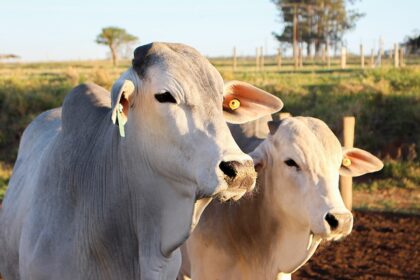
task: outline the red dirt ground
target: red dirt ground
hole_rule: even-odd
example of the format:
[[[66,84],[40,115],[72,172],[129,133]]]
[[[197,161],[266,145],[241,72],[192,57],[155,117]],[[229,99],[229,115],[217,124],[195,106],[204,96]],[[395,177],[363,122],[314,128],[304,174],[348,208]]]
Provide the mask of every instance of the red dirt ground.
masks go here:
[[[321,246],[305,266],[292,275],[292,280],[306,279],[420,279],[420,215],[397,214],[393,213],[367,212],[356,211],[353,231],[351,235],[341,241],[328,243]]]

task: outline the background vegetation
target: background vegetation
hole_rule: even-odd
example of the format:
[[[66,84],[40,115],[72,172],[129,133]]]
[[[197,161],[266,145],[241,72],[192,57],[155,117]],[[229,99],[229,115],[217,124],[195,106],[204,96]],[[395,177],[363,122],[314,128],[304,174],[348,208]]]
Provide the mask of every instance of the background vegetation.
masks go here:
[[[355,146],[369,150],[385,161],[385,168],[377,174],[356,180],[355,189],[363,193],[382,192],[398,189],[407,191],[408,204],[400,207],[414,211],[420,211],[420,163],[418,155],[420,151],[420,67],[414,66],[407,60],[407,67],[396,69],[386,64],[381,69],[360,68],[355,64],[344,70],[337,68],[338,61],[333,61],[332,67],[328,69],[315,61],[297,71],[293,71],[292,61],[284,61],[283,66],[279,69],[272,58],[268,58],[264,71],[255,71],[254,58],[240,58],[236,72],[232,70],[231,61],[227,59],[213,59],[212,63],[218,68],[225,80],[237,79],[250,82],[280,97],[285,103],[284,111],[289,112],[293,115],[304,115],[317,117],[325,121],[337,135],[341,135],[342,116],[353,114],[356,118],[356,133]],[[89,62],[18,64],[0,64],[0,201],[4,193],[17,152],[20,137],[24,129],[32,119],[42,111],[59,106],[67,92],[77,84],[90,81],[110,89],[113,82],[129,65],[128,61],[123,62],[117,67],[112,67],[109,62]],[[387,198],[383,198],[378,202],[361,202],[360,207],[398,208],[398,201],[384,202]]]

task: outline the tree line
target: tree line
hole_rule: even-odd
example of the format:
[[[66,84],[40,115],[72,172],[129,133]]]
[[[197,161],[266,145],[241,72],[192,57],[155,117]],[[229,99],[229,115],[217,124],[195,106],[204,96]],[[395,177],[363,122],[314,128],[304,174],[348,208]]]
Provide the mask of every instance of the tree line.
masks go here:
[[[357,1],[355,0],[271,0],[275,5],[279,12],[279,17],[283,25],[283,29],[280,33],[273,32],[274,37],[282,44],[293,45],[294,54],[299,43],[302,48],[305,44],[308,55],[312,55],[313,50],[316,54],[320,54],[322,46],[327,46],[336,49],[343,43],[343,37],[346,32],[354,28],[357,21],[365,15],[354,9],[349,8]]]
[[[345,33],[355,28],[357,21],[365,15],[357,10],[354,6],[359,0],[270,0],[275,6],[279,12],[279,17],[282,29],[280,32],[272,32],[273,36],[284,46],[292,46],[295,63],[298,57],[298,48],[306,48],[306,52],[308,56],[316,55],[320,56],[322,51],[326,48],[336,50],[344,44],[344,37]],[[117,64],[118,56],[122,48],[138,41],[137,37],[128,33],[125,29],[111,26],[103,28],[100,34],[97,35],[95,42],[109,47],[113,64]],[[402,45],[407,49],[407,53],[419,53],[420,47],[420,35],[416,34],[411,37],[407,37]]]

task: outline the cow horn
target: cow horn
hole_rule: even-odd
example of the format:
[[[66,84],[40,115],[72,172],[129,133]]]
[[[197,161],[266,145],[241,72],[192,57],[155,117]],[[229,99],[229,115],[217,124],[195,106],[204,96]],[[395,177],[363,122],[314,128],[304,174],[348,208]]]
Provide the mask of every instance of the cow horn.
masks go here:
[[[154,43],[149,43],[151,44],[143,45],[141,46],[136,48],[134,52],[134,57],[132,61],[132,66],[140,76],[144,76],[144,71],[147,66],[147,58],[149,51],[152,47]]]

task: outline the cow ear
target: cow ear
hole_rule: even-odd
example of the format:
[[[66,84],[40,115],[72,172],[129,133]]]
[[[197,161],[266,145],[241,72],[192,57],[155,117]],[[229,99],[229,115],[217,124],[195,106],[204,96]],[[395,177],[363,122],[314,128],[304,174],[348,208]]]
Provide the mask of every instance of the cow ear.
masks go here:
[[[230,81],[224,85],[224,97],[223,106],[224,116],[227,122],[235,124],[243,123],[257,119],[267,115],[272,114],[281,110],[283,106],[283,102],[277,97],[263,90],[241,81]]]
[[[140,80],[138,75],[144,75],[145,67],[148,65],[145,62],[150,49],[152,48],[153,43],[141,46],[135,49],[134,53],[134,57],[132,61],[132,67],[127,71],[123,73],[120,77],[114,84],[112,88],[111,94],[112,110],[112,120],[114,124],[117,122],[117,118],[121,117],[123,123],[127,122],[128,113],[130,106],[130,98],[135,89],[138,89],[140,86]],[[120,112],[122,114],[117,114]]]
[[[253,160],[254,164],[254,169],[258,172],[266,167],[266,160],[264,156],[264,155],[260,149],[256,148],[257,149],[253,151],[249,154]]]
[[[356,148],[343,148],[343,157],[342,164],[339,171],[340,175],[354,177],[363,175],[367,173],[370,173],[378,171],[382,169],[383,165],[382,161],[375,156],[368,152],[364,150]]]
[[[111,93],[112,121],[115,125],[118,119],[118,125],[123,125],[127,122],[128,118],[128,113],[130,105],[130,98],[135,89],[134,83],[130,80],[121,78],[114,83]]]

